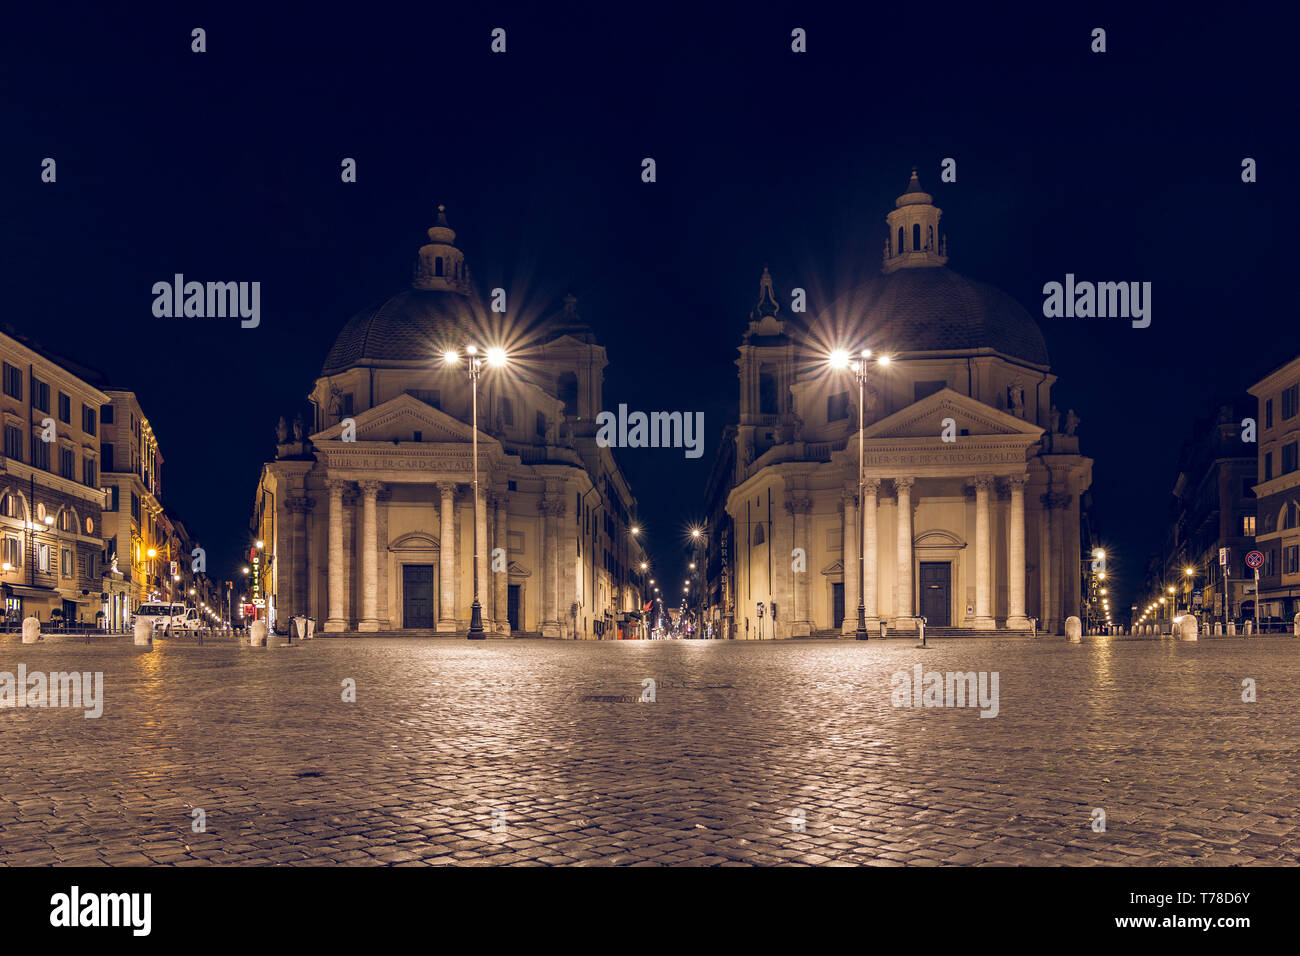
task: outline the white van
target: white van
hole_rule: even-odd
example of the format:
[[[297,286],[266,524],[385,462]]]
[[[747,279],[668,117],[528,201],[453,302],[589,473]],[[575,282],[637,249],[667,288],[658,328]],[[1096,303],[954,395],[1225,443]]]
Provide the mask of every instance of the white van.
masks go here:
[[[152,619],[155,632],[164,634],[171,630],[197,630],[201,625],[197,610],[180,603],[155,603],[142,605],[135,611],[135,619]]]

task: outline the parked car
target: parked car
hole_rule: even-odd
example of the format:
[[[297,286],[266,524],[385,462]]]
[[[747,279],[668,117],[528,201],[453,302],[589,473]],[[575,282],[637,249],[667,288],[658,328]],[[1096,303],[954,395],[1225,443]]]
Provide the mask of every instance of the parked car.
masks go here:
[[[203,626],[197,610],[179,603],[165,604],[141,604],[134,616],[134,620],[151,619],[156,633],[165,634],[175,630],[196,630]]]

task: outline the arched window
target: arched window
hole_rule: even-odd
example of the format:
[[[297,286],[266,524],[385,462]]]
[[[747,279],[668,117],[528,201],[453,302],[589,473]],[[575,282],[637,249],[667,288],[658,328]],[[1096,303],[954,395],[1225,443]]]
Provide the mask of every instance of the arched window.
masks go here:
[[[765,543],[765,535],[764,526],[760,523],[755,526],[752,539],[752,546],[757,546]]]
[[[441,278],[444,274],[443,257],[435,257],[435,275]]]
[[[564,403],[564,414],[569,417],[576,417],[578,413],[578,383],[576,374],[572,372],[565,372],[557,378],[557,397]]]
[[[913,251],[920,251],[920,224],[913,224],[913,230],[912,245]]]
[[[927,226],[927,237],[926,250],[930,251],[934,249],[934,234],[932,226]]]
[[[0,499],[0,513],[7,517],[19,517],[18,501],[15,496],[11,493],[5,493]]]
[[[904,229],[900,226],[898,230],[898,237],[896,253],[900,255],[904,252]]]
[[[765,371],[760,374],[759,389],[759,414],[774,415],[779,413],[779,406],[776,376],[772,373]]]

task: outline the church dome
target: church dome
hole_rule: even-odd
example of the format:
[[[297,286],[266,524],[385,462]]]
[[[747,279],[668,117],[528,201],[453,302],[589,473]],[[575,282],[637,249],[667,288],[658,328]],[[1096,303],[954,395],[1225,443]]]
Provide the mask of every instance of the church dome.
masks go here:
[[[473,327],[471,303],[465,295],[450,291],[410,289],[393,296],[378,306],[366,309],[353,316],[340,332],[323,365],[322,375],[329,376],[357,366],[369,367],[389,365],[402,366],[415,362],[427,363],[437,358],[445,349],[461,347]]]
[[[469,270],[462,253],[455,245],[455,233],[448,224],[443,206],[439,205],[435,225],[427,231],[430,242],[419,249],[412,276],[411,288],[353,316],[341,331],[323,364],[322,375],[327,376],[355,367],[398,366],[430,362],[448,348],[461,348],[475,325]]]
[[[828,311],[828,317],[840,327],[860,329],[869,347],[894,354],[936,351],[972,351],[985,347],[1036,365],[1050,365],[1044,335],[1030,314],[1014,298],[991,286],[968,279],[944,267],[906,268],[874,278],[838,299]]]

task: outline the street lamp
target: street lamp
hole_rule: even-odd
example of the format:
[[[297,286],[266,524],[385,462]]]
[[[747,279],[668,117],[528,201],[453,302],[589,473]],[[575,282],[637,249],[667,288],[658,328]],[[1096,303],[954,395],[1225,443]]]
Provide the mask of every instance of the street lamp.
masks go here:
[[[856,640],[868,640],[866,625],[865,590],[866,512],[864,498],[865,477],[864,468],[864,410],[868,360],[872,357],[871,349],[863,349],[855,361],[847,350],[839,349],[832,352],[829,358],[829,366],[835,370],[851,370],[855,375],[859,388],[858,410],[859,414],[859,452],[858,501],[862,514],[862,525],[859,535],[859,550],[858,623],[855,635]],[[877,365],[886,366],[890,363],[889,356],[881,356],[876,359]]]
[[[479,560],[479,537],[478,530],[480,514],[477,444],[477,382],[484,361],[492,367],[502,367],[508,362],[504,349],[497,347],[488,348],[484,356],[476,346],[471,344],[465,347],[467,369],[470,376],[472,388],[472,435],[474,528],[473,567],[473,598],[468,639],[481,640],[486,638],[483,627],[480,599]],[[456,350],[449,350],[443,353],[444,364],[449,366],[458,364],[462,358]]]

